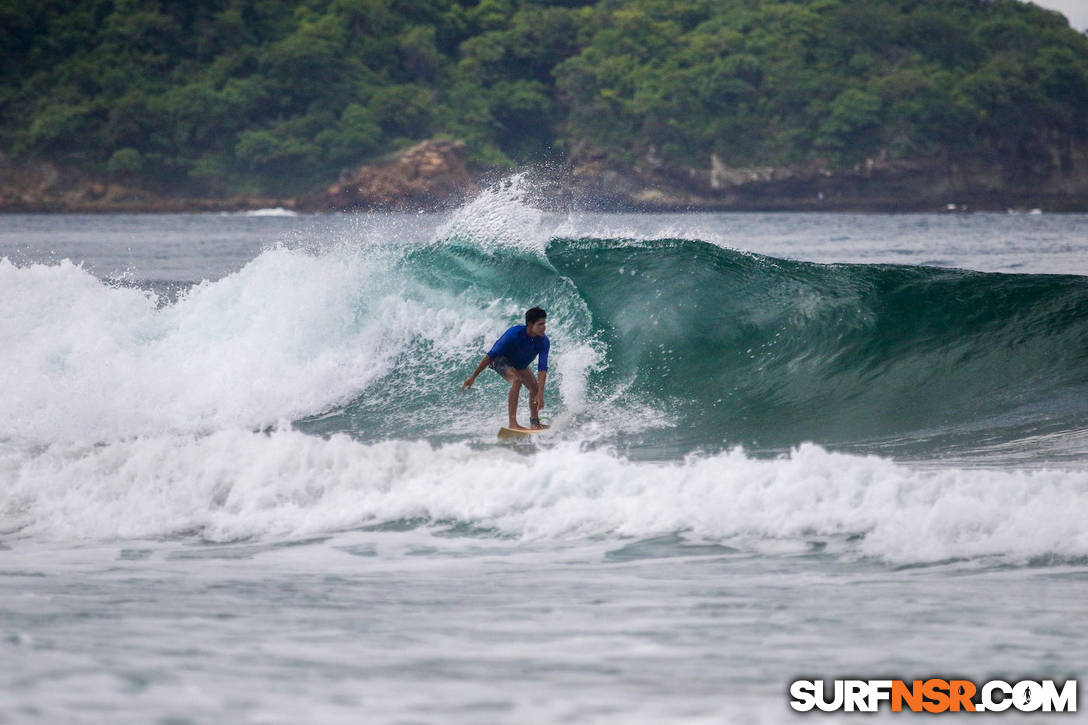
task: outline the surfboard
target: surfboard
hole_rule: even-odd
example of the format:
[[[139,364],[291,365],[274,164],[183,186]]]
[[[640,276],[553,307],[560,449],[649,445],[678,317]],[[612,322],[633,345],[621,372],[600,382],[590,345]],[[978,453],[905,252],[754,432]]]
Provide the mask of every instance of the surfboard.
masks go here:
[[[501,439],[520,438],[529,435],[541,433],[551,429],[550,428],[521,430],[517,429],[512,429],[504,426],[499,429],[498,434],[498,438]]]

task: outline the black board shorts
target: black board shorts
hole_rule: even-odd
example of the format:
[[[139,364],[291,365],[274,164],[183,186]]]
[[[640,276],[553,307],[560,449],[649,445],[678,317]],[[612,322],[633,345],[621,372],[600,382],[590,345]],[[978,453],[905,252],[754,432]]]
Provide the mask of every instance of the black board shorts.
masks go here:
[[[504,356],[491,360],[489,367],[505,379],[507,378],[507,372],[511,370],[519,370],[514,367],[509,359]],[[520,370],[528,370],[528,365],[524,368]]]

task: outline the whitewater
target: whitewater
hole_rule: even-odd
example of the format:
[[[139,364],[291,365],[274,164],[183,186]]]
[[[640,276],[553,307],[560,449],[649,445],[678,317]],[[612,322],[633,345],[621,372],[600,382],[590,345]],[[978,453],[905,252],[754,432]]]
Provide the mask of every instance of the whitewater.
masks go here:
[[[1084,600],[1088,577],[1088,215],[557,214],[538,210],[523,179],[514,178],[449,214],[287,216],[283,214],[0,218],[0,650],[0,721],[219,722],[778,722],[790,720],[788,682],[805,676],[1074,678],[1088,657]],[[465,395],[459,385],[498,336],[533,304],[547,308],[552,361],[544,413],[555,429],[531,441],[499,442],[507,386],[489,370]]]

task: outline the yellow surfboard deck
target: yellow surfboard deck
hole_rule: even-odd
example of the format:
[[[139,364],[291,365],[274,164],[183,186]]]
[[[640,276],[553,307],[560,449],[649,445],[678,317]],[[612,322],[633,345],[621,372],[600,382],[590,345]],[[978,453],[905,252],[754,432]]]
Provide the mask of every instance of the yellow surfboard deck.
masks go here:
[[[530,435],[546,432],[550,428],[520,430],[518,429],[512,429],[504,426],[499,428],[498,435],[498,439],[504,439],[519,438]]]

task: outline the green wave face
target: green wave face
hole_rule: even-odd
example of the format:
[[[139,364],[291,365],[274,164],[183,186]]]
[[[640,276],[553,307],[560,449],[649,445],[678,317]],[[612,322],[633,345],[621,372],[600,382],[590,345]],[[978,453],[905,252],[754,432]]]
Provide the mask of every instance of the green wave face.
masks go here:
[[[442,300],[454,318],[488,309],[495,314],[494,336],[516,321],[517,310],[537,303],[549,309],[553,378],[562,381],[551,414],[570,413],[569,429],[600,423],[614,432],[611,442],[680,454],[735,445],[772,450],[808,441],[837,446],[924,452],[950,447],[970,447],[1085,429],[1088,412],[1088,279],[1070,276],[989,274],[919,267],[810,264],[746,254],[691,240],[553,239],[543,251],[491,250],[454,239],[406,254],[395,267],[406,293]],[[389,374],[340,411],[300,425],[370,437],[377,428],[395,425],[400,433],[446,430],[453,435],[473,430],[505,410],[500,386],[470,404],[449,394],[468,374],[492,341],[486,334],[466,345],[416,339]],[[562,390],[585,391],[580,401],[564,399]],[[571,359],[594,359],[572,372]]]
[[[558,242],[549,249],[549,259],[572,280],[585,299],[596,326],[608,344],[610,367],[601,375],[601,386],[623,376],[634,376],[637,390],[670,409],[694,429],[691,442],[718,437],[755,446],[779,446],[809,440],[826,443],[846,443],[928,434],[967,433],[970,429],[1049,424],[1073,426],[1084,420],[1084,394],[1088,378],[1088,280],[1077,277],[998,275],[914,267],[806,264],[744,254],[697,242],[669,240],[643,244]]]

